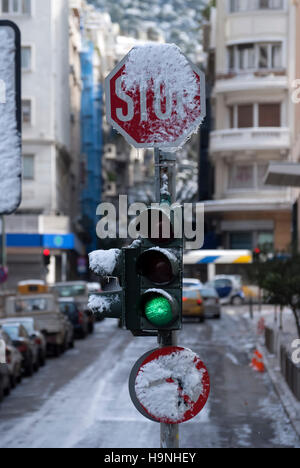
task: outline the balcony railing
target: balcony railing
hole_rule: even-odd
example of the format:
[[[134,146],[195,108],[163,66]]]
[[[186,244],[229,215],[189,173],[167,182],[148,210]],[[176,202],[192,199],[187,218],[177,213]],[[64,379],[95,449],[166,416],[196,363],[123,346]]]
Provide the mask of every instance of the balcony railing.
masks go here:
[[[282,150],[289,149],[290,145],[290,130],[287,128],[269,128],[255,128],[235,129],[216,131],[211,133],[210,147],[211,153],[244,150],[252,150],[277,149]]]
[[[278,76],[280,77],[288,75],[286,69],[280,68],[276,69],[260,69],[238,70],[230,70],[226,72],[217,74],[216,77],[217,80],[227,80],[239,77],[244,78],[245,75],[252,75],[259,78],[262,77],[266,77],[272,75],[277,77]]]

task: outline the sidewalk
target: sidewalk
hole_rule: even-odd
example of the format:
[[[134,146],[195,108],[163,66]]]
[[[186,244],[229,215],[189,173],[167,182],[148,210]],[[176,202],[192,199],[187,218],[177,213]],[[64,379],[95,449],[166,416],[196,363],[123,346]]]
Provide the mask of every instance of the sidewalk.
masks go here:
[[[248,323],[253,332],[257,337],[257,348],[262,353],[266,370],[279,397],[286,413],[300,440],[300,403],[294,396],[281,372],[280,365],[279,356],[275,354],[270,354],[264,343],[265,343],[264,336],[259,336],[257,333],[257,328],[259,320],[263,317],[266,325],[273,326],[275,325],[274,316],[274,307],[267,306],[263,306],[261,313],[258,311],[258,307],[254,305],[254,319],[250,320],[249,307],[243,307],[242,316]],[[292,314],[289,310],[285,309],[283,316],[283,328],[284,332],[292,337],[297,338],[297,334],[295,331],[295,323]]]
[[[284,378],[281,373],[277,356],[270,354],[264,345],[260,344],[258,347],[264,358],[264,363],[273,385],[289,418],[300,440],[300,403],[295,397],[288,386]]]

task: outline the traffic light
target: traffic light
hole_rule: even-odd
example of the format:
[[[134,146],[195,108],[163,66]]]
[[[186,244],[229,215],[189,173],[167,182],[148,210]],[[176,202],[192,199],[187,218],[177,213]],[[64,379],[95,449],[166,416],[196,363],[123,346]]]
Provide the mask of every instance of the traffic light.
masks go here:
[[[156,208],[148,209],[139,219],[142,236],[139,247],[124,249],[123,275],[124,281],[124,297],[125,303],[124,326],[136,335],[146,332],[152,332],[162,330],[180,330],[182,322],[182,273],[183,239],[175,237],[175,221],[176,213],[163,204]]]
[[[176,235],[176,210],[171,210],[167,204],[162,204],[157,207],[146,210],[137,220],[137,228],[141,235],[140,239],[128,247],[121,250],[99,251],[90,254],[90,268],[98,275],[107,282],[114,281],[114,286],[104,286],[102,293],[92,295],[89,302],[89,308],[103,317],[114,318],[119,318],[123,327],[131,331],[135,336],[147,334],[156,335],[158,331],[166,330],[171,331],[181,329],[182,321],[182,285],[183,263],[183,239]]]
[[[254,249],[253,254],[253,260],[255,263],[260,262],[261,258],[261,253],[262,255],[261,249],[257,247],[257,248]]]
[[[44,264],[46,267],[50,265],[51,257],[51,253],[49,249],[44,249],[43,254],[43,260]]]

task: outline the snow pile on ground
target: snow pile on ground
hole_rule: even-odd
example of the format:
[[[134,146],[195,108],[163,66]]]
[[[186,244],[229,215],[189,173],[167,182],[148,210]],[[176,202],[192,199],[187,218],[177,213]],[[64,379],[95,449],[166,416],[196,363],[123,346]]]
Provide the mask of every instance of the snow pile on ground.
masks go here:
[[[102,277],[112,276],[117,264],[118,259],[121,253],[119,249],[112,249],[107,251],[101,250],[95,251],[89,254],[90,267],[93,272]]]
[[[0,160],[1,164],[0,177],[0,213],[9,213],[15,210],[18,206],[21,195],[21,174],[22,170],[21,161],[21,147],[20,136],[17,129],[16,122],[15,83],[15,43],[14,34],[12,28],[6,28],[2,27],[0,30],[0,84],[3,92],[0,104]]]
[[[193,409],[194,404],[198,401],[199,397],[203,394],[204,390],[203,381],[204,369],[198,370],[196,366],[198,360],[197,355],[190,350],[186,349],[165,356],[161,356],[157,359],[148,363],[141,368],[137,376],[135,387],[137,398],[145,409],[155,418],[172,421],[176,422],[182,420],[186,412]]]

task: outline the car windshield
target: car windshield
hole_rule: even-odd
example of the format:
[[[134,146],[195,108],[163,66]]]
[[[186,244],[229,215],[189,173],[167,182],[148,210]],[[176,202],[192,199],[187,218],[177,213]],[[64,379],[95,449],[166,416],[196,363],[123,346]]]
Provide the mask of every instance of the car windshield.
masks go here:
[[[60,310],[61,312],[71,318],[75,318],[77,316],[77,312],[75,304],[71,303],[61,303],[59,304]]]
[[[203,288],[205,289],[201,289],[201,292],[200,290],[202,296],[205,297],[210,297],[214,298],[217,297],[217,294],[215,289],[211,288]]]
[[[16,300],[15,305],[15,309],[16,313],[29,313],[35,311],[46,311],[47,309],[47,300],[44,298],[34,298],[30,299],[24,299]]]
[[[194,282],[184,281],[184,286],[187,287],[196,287],[201,286],[201,285],[200,281],[199,283]]]
[[[20,323],[23,325],[29,335],[33,335],[35,331],[34,328],[33,323],[28,321],[21,321]]]
[[[19,337],[19,327],[16,325],[2,325],[3,329],[8,335],[11,339],[12,340],[17,340]]]
[[[54,286],[54,290],[59,296],[60,297],[74,297],[83,296],[87,294],[86,287],[85,285],[65,285],[61,286]]]
[[[231,288],[232,286],[232,282],[230,280],[226,279],[219,279],[215,281],[215,287],[218,288]]]
[[[187,298],[188,299],[197,299],[199,298],[199,294],[198,291],[192,290],[184,290],[183,293],[183,297]]]

